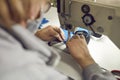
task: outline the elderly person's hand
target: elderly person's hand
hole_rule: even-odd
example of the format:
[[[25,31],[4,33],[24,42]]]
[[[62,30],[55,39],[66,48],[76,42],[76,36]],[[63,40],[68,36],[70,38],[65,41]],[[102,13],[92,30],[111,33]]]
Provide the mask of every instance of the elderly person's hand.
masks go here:
[[[58,27],[54,26],[48,26],[44,28],[37,31],[35,35],[41,39],[45,41],[51,41],[56,38],[57,39],[60,41],[63,41],[64,39],[64,34],[62,30]]]
[[[91,57],[88,49],[87,44],[83,35],[78,36],[80,35],[75,35],[77,36],[73,36],[72,39],[71,39],[67,42],[67,46],[71,54],[75,59],[81,66],[83,68],[84,68],[91,64],[95,63],[95,62],[92,57]]]
[[[45,0],[0,0],[0,24],[7,27],[8,28],[14,24],[21,24],[22,26],[26,26],[26,23],[28,19],[29,19],[33,20],[39,16],[40,16],[40,12],[43,5],[43,1]]]

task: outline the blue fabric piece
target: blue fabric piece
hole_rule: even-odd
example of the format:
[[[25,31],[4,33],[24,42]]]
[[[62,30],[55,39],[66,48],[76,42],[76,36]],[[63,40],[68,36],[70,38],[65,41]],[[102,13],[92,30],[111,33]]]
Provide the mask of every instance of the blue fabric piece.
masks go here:
[[[43,18],[43,19],[40,25],[39,24],[39,29],[41,29],[43,24],[45,24],[49,22],[50,21],[45,18]]]
[[[68,30],[63,29],[64,35],[65,37],[64,42],[65,44],[68,38]],[[70,33],[71,38],[74,34],[73,32],[70,32]]]
[[[86,35],[87,38],[90,34],[90,32],[86,29],[79,27],[77,28],[76,28],[75,32],[70,32],[70,36],[72,37],[75,33],[77,31],[82,31],[80,32],[85,31],[87,33],[87,37]],[[65,37],[64,42],[65,44],[68,38],[68,30],[63,29],[64,35]]]
[[[50,21],[45,18],[44,17],[41,24],[45,24],[49,22]]]
[[[84,31],[88,33],[90,32],[88,30],[84,28],[78,27],[76,31]]]

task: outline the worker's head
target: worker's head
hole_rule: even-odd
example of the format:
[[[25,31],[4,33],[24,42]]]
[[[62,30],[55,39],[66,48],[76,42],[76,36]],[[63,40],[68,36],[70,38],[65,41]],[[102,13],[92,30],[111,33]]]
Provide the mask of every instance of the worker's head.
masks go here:
[[[0,0],[0,23],[1,25],[9,27],[13,25],[14,24],[20,23],[21,24],[24,26],[26,25],[27,20],[32,19],[30,20],[35,20],[36,18],[41,17],[41,14],[43,14],[47,12],[49,10],[50,6],[50,0]]]

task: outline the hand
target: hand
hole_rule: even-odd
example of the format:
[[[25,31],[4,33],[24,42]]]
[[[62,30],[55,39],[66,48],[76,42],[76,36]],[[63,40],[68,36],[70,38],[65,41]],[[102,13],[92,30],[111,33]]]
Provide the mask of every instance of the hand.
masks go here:
[[[64,39],[64,35],[61,29],[57,27],[49,26],[46,27],[42,29],[37,31],[35,35],[41,39],[45,41],[51,41],[56,38],[60,41],[63,41]]]
[[[90,57],[89,51],[87,47],[87,44],[83,35],[80,36],[78,35],[74,36],[73,35],[72,39],[69,40],[66,45],[67,45],[68,49],[73,57],[74,57],[76,61],[80,64],[82,68],[84,68],[91,64],[95,63],[95,62],[91,56]]]
[[[42,3],[41,1],[43,0],[0,0],[0,24],[8,28],[14,24],[21,24],[22,26],[26,26],[26,22],[29,18],[30,19],[34,20],[40,13],[40,6]]]

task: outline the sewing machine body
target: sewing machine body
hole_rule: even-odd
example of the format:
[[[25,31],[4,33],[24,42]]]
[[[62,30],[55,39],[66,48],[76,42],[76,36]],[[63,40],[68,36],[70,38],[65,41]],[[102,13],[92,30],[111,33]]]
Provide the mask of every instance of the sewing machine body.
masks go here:
[[[116,46],[109,38],[109,37],[103,35],[102,38],[99,39],[92,36],[91,37],[90,41],[88,45],[89,50],[91,54],[91,55],[98,64],[102,67],[106,69],[110,70],[110,71],[115,69],[120,70],[120,62],[119,64],[120,58],[120,51],[118,47],[116,47]],[[63,43],[59,43],[57,44],[50,47],[52,47],[61,55],[61,59],[60,63],[56,66],[56,69],[66,75],[71,77],[72,78],[76,80],[83,80],[82,77],[82,71],[80,67],[76,62],[68,53],[69,52],[66,48],[66,45]],[[54,7],[53,6],[47,14],[45,14],[46,19],[50,21],[46,24],[43,25],[45,26],[53,24],[52,25],[60,26],[60,24],[58,16],[57,9]],[[85,28],[87,28],[86,25]]]
[[[94,19],[94,21],[92,25],[92,26],[95,31],[96,32],[106,35],[120,48],[120,35],[119,37],[120,31],[119,32],[120,28],[120,6],[118,5],[113,4],[113,5],[108,3],[96,2],[85,0],[60,0],[60,1],[58,0],[59,2],[58,10],[60,22],[62,28],[65,28],[66,27],[65,24],[70,24],[76,27],[78,27],[78,26],[88,29],[90,28],[88,26],[84,24],[83,19],[83,18],[85,14],[81,9],[83,6],[84,5],[85,5],[89,6],[90,12],[87,12],[92,15]],[[91,21],[89,19],[89,18],[85,20]]]

